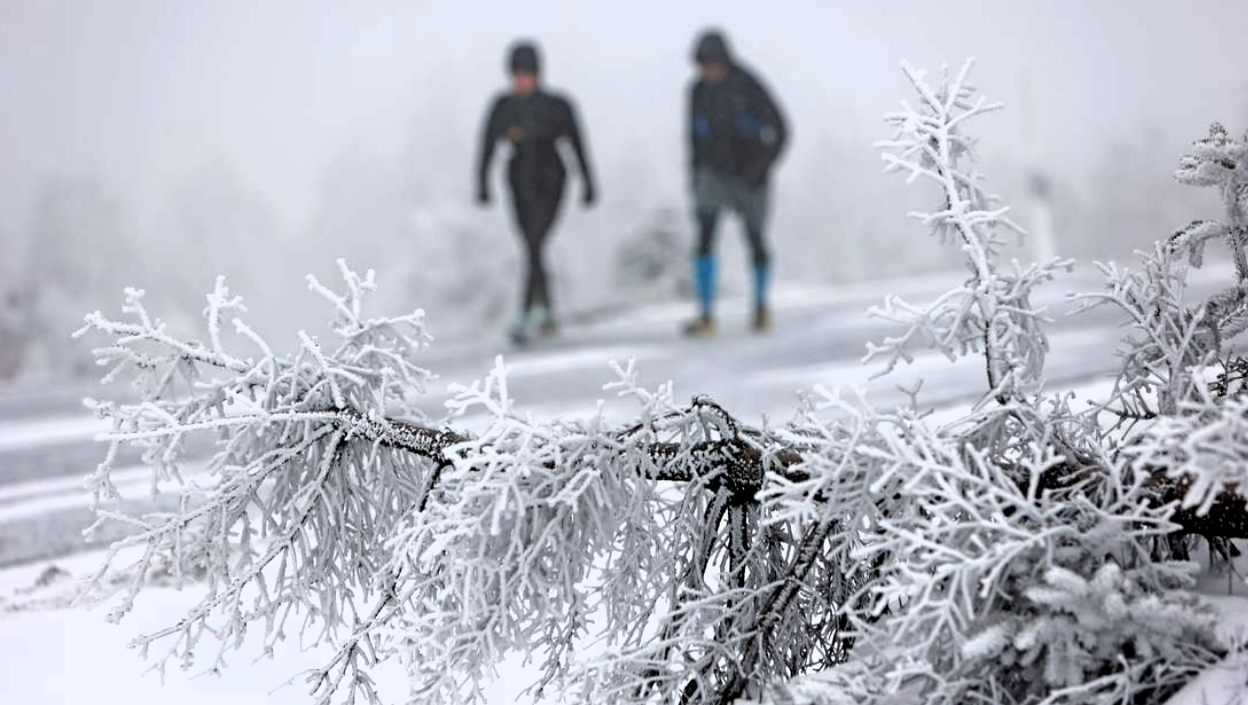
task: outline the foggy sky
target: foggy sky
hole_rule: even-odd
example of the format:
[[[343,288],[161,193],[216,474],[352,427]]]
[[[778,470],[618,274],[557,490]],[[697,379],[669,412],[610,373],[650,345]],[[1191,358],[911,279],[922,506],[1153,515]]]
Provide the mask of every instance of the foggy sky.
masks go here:
[[[86,174],[105,179],[145,212],[160,210],[177,184],[204,167],[224,163],[274,206],[280,229],[290,234],[308,226],[326,164],[345,149],[422,155],[431,163],[413,166],[428,192],[469,202],[474,144],[489,95],[503,86],[503,51],[514,37],[536,37],[545,51],[548,84],[570,92],[578,102],[608,201],[634,186],[611,182],[610,175],[636,172],[653,189],[678,194],[683,184],[682,113],[692,35],[709,23],[725,28],[744,61],[757,69],[774,88],[794,124],[795,141],[779,177],[780,188],[796,188],[810,164],[835,157],[819,151],[828,139],[862,145],[884,136],[878,117],[909,93],[896,66],[902,57],[927,67],[978,56],[977,84],[1012,110],[986,129],[995,149],[1064,169],[1083,169],[1098,143],[1147,127],[1164,152],[1176,154],[1215,118],[1240,131],[1248,126],[1248,85],[1242,43],[1248,32],[1248,3],[1231,0],[1099,2],[1045,1],[894,0],[888,3],[812,2],[500,2],[352,3],[296,1],[0,0],[0,226],[24,226],[38,185],[49,177]]]

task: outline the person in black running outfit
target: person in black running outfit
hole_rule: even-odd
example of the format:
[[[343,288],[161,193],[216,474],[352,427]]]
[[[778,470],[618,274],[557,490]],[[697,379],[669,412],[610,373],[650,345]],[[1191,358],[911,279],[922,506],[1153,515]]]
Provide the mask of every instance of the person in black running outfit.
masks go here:
[[[518,42],[510,50],[508,66],[512,88],[497,97],[489,111],[482,138],[477,177],[477,200],[483,206],[491,204],[490,169],[497,142],[505,140],[512,147],[507,176],[512,198],[513,214],[526,250],[527,273],[524,282],[519,320],[511,334],[516,343],[526,343],[535,330],[552,336],[557,330],[544,259],[545,244],[558,214],[564,191],[567,170],[558,149],[559,143],[566,141],[574,153],[583,182],[582,203],[587,209],[596,201],[596,190],[588,156],[573,106],[569,99],[545,89],[540,82],[541,65],[537,47],[532,42]]]

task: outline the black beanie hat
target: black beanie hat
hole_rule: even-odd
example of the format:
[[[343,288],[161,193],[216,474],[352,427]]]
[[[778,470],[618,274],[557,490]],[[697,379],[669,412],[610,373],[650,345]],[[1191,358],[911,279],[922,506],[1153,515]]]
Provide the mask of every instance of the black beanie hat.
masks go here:
[[[703,64],[713,62],[727,64],[731,64],[731,54],[725,37],[719,30],[707,30],[700,34],[695,44],[693,58],[696,63]]]
[[[534,43],[527,41],[521,41],[513,45],[510,53],[508,66],[511,73],[518,73],[523,72],[536,74],[540,73],[540,60],[538,50]]]

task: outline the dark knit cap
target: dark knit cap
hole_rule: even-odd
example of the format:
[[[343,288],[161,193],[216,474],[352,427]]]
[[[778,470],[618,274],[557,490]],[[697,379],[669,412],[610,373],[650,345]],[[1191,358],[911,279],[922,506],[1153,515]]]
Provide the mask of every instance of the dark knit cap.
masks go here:
[[[717,63],[728,64],[732,63],[731,54],[727,40],[719,30],[707,30],[700,34],[695,43],[693,57],[695,62],[700,64],[711,63]]]
[[[512,46],[509,57],[508,66],[511,73],[531,73],[536,74],[540,72],[540,58],[537,46],[533,43],[528,41],[520,41]]]

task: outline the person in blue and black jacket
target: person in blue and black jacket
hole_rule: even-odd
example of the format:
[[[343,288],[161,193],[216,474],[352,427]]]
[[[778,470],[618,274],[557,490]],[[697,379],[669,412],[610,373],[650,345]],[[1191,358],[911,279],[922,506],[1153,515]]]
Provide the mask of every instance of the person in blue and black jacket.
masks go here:
[[[767,296],[772,264],[764,233],[770,202],[769,178],[789,139],[788,126],[780,109],[760,80],[734,59],[724,35],[711,29],[697,37],[693,58],[699,74],[691,89],[689,104],[689,139],[690,171],[698,232],[694,258],[694,285],[700,309],[699,315],[685,327],[687,335],[708,336],[715,332],[714,306],[716,265],[714,246],[716,227],[723,210],[733,210],[742,218],[751,252],[754,293],[753,329],[762,332],[771,326]]]

